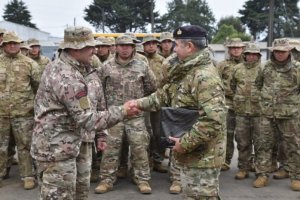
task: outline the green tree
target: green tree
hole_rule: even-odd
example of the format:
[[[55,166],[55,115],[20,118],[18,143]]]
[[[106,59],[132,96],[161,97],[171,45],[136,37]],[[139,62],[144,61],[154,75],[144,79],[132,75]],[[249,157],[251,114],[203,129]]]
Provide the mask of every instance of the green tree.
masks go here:
[[[5,5],[4,12],[3,16],[2,16],[4,20],[20,24],[37,29],[36,25],[31,22],[32,17],[27,7],[23,1],[21,0],[12,0],[7,4]]]
[[[206,0],[173,0],[167,4],[168,9],[167,13],[162,16],[156,28],[159,32],[166,31],[172,31],[178,27],[186,24],[199,25],[206,29],[208,32],[209,39],[215,31],[215,29],[213,25],[216,21],[214,16],[209,6],[208,5]]]
[[[133,0],[129,1],[119,0],[94,0],[88,7],[84,9],[85,14],[84,19],[91,24],[98,30],[102,29],[103,33],[105,30],[104,29],[108,30],[112,32],[127,32],[125,31],[134,32],[139,31],[146,32],[146,27],[151,21],[151,8],[153,4],[153,11],[154,9],[154,4],[153,0]],[[160,15],[156,12],[153,12],[154,19]]]
[[[234,25],[229,25],[223,24],[218,30],[218,31],[214,37],[213,38],[211,43],[218,44],[223,44],[226,40],[228,38],[234,38],[238,37],[242,39],[244,41],[250,41],[251,37],[251,36],[246,34],[242,32],[238,32],[233,26]]]
[[[274,5],[275,3],[274,20],[274,38],[283,37],[295,37],[295,36],[299,37],[300,35],[295,35],[299,33],[299,22],[300,18],[299,9],[297,5],[299,1],[297,0],[275,0]],[[256,38],[262,33],[268,30],[269,11],[270,7],[269,4],[269,0],[259,0],[261,1],[253,0],[247,0],[243,6],[243,9],[239,10],[239,14],[241,14],[241,18],[240,18],[243,23],[247,25],[252,35]]]
[[[232,25],[236,31],[237,30],[239,32],[245,32],[245,28],[242,23],[239,17],[229,16],[225,16],[227,17],[222,17],[217,24],[217,28],[220,29],[223,24],[230,25]]]

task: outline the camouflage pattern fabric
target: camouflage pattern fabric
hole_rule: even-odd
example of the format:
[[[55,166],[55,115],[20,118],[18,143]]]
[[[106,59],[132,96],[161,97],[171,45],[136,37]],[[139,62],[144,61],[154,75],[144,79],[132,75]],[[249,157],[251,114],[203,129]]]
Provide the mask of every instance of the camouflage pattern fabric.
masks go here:
[[[162,77],[162,64],[164,60],[164,58],[157,53],[154,54],[150,56],[147,56],[147,57],[149,64],[150,68],[153,72],[157,81],[157,86],[159,86],[162,78],[161,75]]]
[[[265,64],[263,69],[256,79],[256,83],[261,92],[261,106],[262,110],[261,131],[259,142],[257,160],[256,164],[258,174],[269,174],[272,157],[272,153],[273,149],[277,144],[276,138],[281,138],[282,140],[283,149],[287,158],[287,164],[290,174],[290,178],[300,180],[300,154],[299,150],[300,146],[299,143],[300,139],[299,118],[299,95],[298,93],[300,85],[300,68],[298,62],[292,62],[290,58],[283,63],[276,62],[272,54],[271,59]]]
[[[37,62],[40,68],[39,67],[40,72],[40,76],[42,76],[42,74],[46,66],[50,61],[50,59],[45,56],[41,55],[40,55],[37,57],[30,56],[30,54],[28,54],[28,58],[29,57],[35,61],[36,62]]]
[[[195,168],[183,167],[181,170],[181,182],[183,190],[183,199],[186,200],[220,200],[219,193],[219,183],[218,178],[220,174],[220,169],[214,168],[203,169]]]
[[[95,69],[101,68],[103,65],[99,59],[96,55],[93,55],[92,57],[91,66]]]
[[[249,159],[251,156],[254,144],[254,152],[256,152],[256,140],[260,130],[259,126],[260,106],[259,102],[260,98],[260,92],[256,86],[255,81],[258,74],[261,69],[260,59],[256,62],[246,62],[236,65],[233,71],[232,77],[230,85],[232,90],[234,94],[233,103],[233,107],[236,114],[236,127],[235,131],[237,144],[237,148],[239,153],[238,160],[238,168],[241,169],[250,170],[251,164]],[[233,155],[229,155],[226,161],[231,160],[232,156]]]
[[[107,139],[108,147],[104,152],[100,169],[100,177],[102,181],[114,183],[119,163],[119,158],[123,140],[123,134],[126,134],[131,151],[131,163],[133,167],[134,177],[137,181],[144,180],[149,180],[150,178],[148,155],[147,151],[149,143],[149,135],[146,129],[143,114],[142,112],[141,114],[123,123],[120,123],[109,130],[110,135]],[[115,58],[110,60],[98,71],[100,78],[103,82],[104,93],[105,93],[107,105],[119,105],[130,99],[140,98],[150,94],[156,89],[155,84],[155,78],[152,71],[149,68],[147,64],[135,55],[133,57],[128,63],[124,64],[118,63],[117,54]]]

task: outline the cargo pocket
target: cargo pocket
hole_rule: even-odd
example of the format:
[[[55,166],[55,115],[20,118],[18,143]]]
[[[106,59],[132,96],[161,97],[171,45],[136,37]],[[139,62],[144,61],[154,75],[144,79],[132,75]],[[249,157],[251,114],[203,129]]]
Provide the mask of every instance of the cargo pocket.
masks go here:
[[[244,113],[246,108],[245,97],[236,95],[234,97],[233,103],[234,109],[236,113]]]

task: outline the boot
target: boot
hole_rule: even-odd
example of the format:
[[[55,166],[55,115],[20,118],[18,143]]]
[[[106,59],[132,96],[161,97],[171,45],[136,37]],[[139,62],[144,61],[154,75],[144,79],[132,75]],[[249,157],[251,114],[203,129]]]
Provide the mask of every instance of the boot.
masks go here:
[[[244,179],[249,177],[249,175],[248,171],[241,169],[240,169],[238,173],[235,175],[235,179],[240,180]]]
[[[154,163],[153,166],[153,170],[160,173],[167,173],[168,172],[168,168],[162,165],[162,163]]]
[[[178,194],[181,192],[182,186],[181,188],[181,183],[178,181],[173,181],[169,189],[169,192],[172,194]]]
[[[261,188],[267,186],[268,182],[268,177],[266,176],[258,176],[258,177],[253,183],[253,187],[257,188]]]
[[[113,189],[113,185],[106,182],[100,182],[96,188],[95,189],[95,193],[97,194],[101,194],[106,193],[112,190]]]
[[[126,178],[127,176],[128,168],[126,167],[119,167],[119,168],[117,172],[117,177],[120,178]]]
[[[99,176],[99,170],[95,169],[92,169],[91,172],[90,182],[94,183],[97,182],[98,182]]]
[[[221,167],[221,171],[228,171],[230,169],[230,165],[226,163],[224,163]]]
[[[273,178],[276,179],[282,179],[289,178],[289,173],[285,170],[282,168],[279,169],[279,170],[274,173]]]
[[[152,190],[148,182],[146,181],[140,181],[137,185],[139,189],[139,191],[143,194],[151,194]]]
[[[26,190],[30,190],[34,188],[35,186],[35,179],[32,177],[25,177],[24,179],[24,183],[23,188]]]
[[[296,191],[300,191],[300,180],[292,180],[291,187],[292,190]]]

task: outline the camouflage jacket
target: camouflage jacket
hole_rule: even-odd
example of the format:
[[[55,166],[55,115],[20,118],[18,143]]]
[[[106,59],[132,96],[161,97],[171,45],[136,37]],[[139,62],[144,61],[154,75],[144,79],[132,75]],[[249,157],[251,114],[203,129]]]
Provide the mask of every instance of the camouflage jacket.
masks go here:
[[[33,104],[34,100],[34,96],[36,92],[38,87],[40,74],[39,73],[39,68],[38,64],[31,59],[19,53],[14,56],[10,56],[4,52],[4,53],[0,55],[0,117],[18,117],[33,116],[34,114]]]
[[[89,71],[66,53],[62,52],[59,58],[47,65],[42,77],[40,85],[36,95],[34,107],[35,109],[35,126],[32,138],[31,154],[33,158],[39,161],[59,161],[74,158],[78,155],[81,142],[83,137],[82,133],[91,134],[95,131],[103,130],[112,126],[123,119],[125,113],[123,106],[117,107],[112,106],[106,111],[95,111],[92,104],[94,100],[90,98],[88,86],[90,86],[85,77]]]
[[[100,56],[96,55],[102,64],[103,64],[107,61],[115,57],[110,53],[106,56]]]
[[[40,68],[40,76],[42,76],[42,74],[46,66],[50,61],[50,59],[45,56],[41,55],[37,56],[39,57],[34,58],[30,56],[30,54],[27,56],[29,57],[35,61],[36,62],[37,62]]]
[[[175,153],[175,156],[181,165],[198,168],[211,168],[220,167],[224,161],[225,157],[225,151],[226,137],[225,133],[227,108],[226,109],[224,90],[222,82],[215,67],[214,67],[207,51],[203,50],[198,53],[177,64],[170,69],[168,75],[168,82],[154,93],[149,96],[138,100],[138,104],[142,109],[150,111],[156,111],[165,106],[177,108],[178,107],[194,107],[199,109],[200,117],[194,125],[191,130],[182,136],[180,143],[186,153],[183,154]]]
[[[103,84],[104,91],[106,100],[108,106],[115,105],[121,105],[128,100],[140,98],[146,96],[150,94],[156,90],[155,83],[155,78],[152,72],[147,64],[135,55],[128,63],[124,64],[120,64],[117,59],[117,57],[108,61],[98,72],[100,78]]]
[[[300,72],[300,62],[292,62],[290,58],[287,63],[282,64],[276,63],[272,57],[264,66],[262,71],[258,75],[256,82],[257,86],[261,91],[261,102],[262,116],[270,118],[293,118],[299,116],[299,106]]]
[[[100,60],[96,55],[93,55],[92,57],[91,66],[95,69],[101,68],[103,65]]]
[[[256,78],[258,74],[261,69],[261,60],[253,63],[248,63],[246,62],[236,65],[234,70],[233,70],[231,82],[231,88],[234,94],[233,102],[233,106],[234,110],[237,115],[248,116],[260,116],[260,92],[257,87],[255,83]]]
[[[163,70],[162,69],[162,64],[164,60],[164,58],[157,53],[154,54],[150,56],[147,56],[147,59],[149,63],[150,68],[153,72],[157,81],[157,85],[159,85],[159,83],[162,79],[161,75]]]
[[[235,65],[242,63],[243,61],[242,56],[241,58],[237,60],[232,58],[230,59],[225,60],[217,64],[217,69],[222,80],[224,85],[225,90],[226,104],[228,107],[229,105],[229,109],[233,109],[233,95],[234,95],[230,85],[232,74],[233,70]]]

